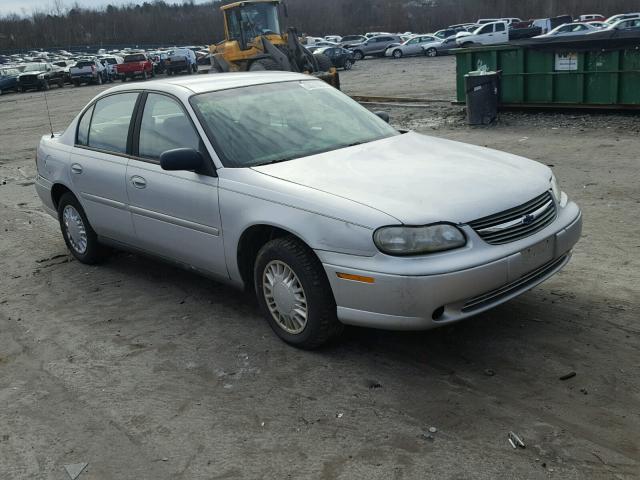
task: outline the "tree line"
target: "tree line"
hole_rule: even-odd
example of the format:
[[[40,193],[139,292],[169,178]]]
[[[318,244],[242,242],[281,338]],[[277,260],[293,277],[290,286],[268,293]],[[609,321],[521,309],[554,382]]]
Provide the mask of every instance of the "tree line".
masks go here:
[[[76,4],[66,7],[62,0],[55,0],[49,11],[37,10],[28,16],[16,13],[0,16],[0,50],[11,50],[46,48],[70,48],[88,45],[167,45],[216,43],[223,38],[223,19],[219,8],[224,2],[214,0],[207,3],[196,4],[191,0],[176,5],[161,0],[121,6],[108,5],[101,8],[84,8]],[[288,17],[283,21],[287,25],[296,27],[300,33],[315,35],[335,34],[342,35],[378,31],[403,32],[431,32],[449,25],[496,17],[542,18],[564,14],[577,15],[587,13],[598,13],[608,16],[613,14],[640,10],[640,0],[493,0],[287,0]]]

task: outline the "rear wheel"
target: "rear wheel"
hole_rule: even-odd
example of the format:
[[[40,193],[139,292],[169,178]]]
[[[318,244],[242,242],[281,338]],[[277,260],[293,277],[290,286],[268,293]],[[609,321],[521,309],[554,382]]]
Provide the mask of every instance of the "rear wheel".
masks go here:
[[[325,72],[329,71],[333,66],[333,62],[331,60],[327,55],[323,54],[318,54],[314,55],[318,63],[318,64],[320,71]]]
[[[403,55],[402,51],[399,49],[394,49],[392,53],[393,58],[398,59],[402,57]]]
[[[142,76],[143,80],[147,80],[148,79],[148,75],[146,71],[144,71]]]
[[[249,71],[273,71],[280,70],[279,64],[274,60],[270,58],[261,58],[251,63],[249,67]]]
[[[299,348],[310,349],[319,347],[341,332],[343,327],[337,319],[335,301],[328,280],[321,264],[312,251],[299,240],[293,237],[276,238],[264,245],[258,254],[254,268],[255,289],[260,307],[275,333],[284,341]]]
[[[436,57],[438,54],[437,49],[436,49],[432,47],[425,50],[425,55],[429,57]]]
[[[364,54],[363,52],[359,50],[355,50],[353,54],[356,61],[359,61],[363,59],[364,58]]]
[[[89,264],[94,264],[103,259],[107,251],[105,247],[99,243],[96,233],[92,228],[81,205],[73,194],[69,193],[65,193],[60,199],[58,206],[58,216],[61,229],[66,245],[76,259],[82,263]]]
[[[345,59],[344,68],[346,70],[351,70],[353,66],[353,62],[351,60],[347,59],[346,61]]]

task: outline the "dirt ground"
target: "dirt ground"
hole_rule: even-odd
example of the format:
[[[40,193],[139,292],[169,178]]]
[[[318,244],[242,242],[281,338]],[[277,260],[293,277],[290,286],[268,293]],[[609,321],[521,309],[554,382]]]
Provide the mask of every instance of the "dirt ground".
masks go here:
[[[467,128],[461,108],[442,103],[420,108],[388,107],[393,123],[428,134],[491,147],[539,160],[553,167],[564,189],[584,211],[584,234],[569,265],[557,276],[512,302],[452,327],[420,333],[400,333],[350,328],[338,344],[315,352],[298,351],[277,340],[249,295],[142,256],[116,252],[103,266],[88,267],[70,259],[55,221],[43,213],[33,187],[34,151],[39,137],[48,131],[42,93],[9,94],[0,98],[0,433],[0,479],[66,479],[64,464],[89,463],[79,479],[261,479],[640,479],[640,353],[638,311],[640,296],[640,179],[638,164],[640,118],[637,114],[504,112],[496,126]],[[450,58],[363,61],[341,77],[347,93],[453,98],[454,61]],[[66,88],[48,92],[55,130],[63,129],[76,112],[103,87]],[[522,437],[527,448],[514,450],[506,440],[510,430]],[[564,381],[559,378],[571,371],[577,375]]]

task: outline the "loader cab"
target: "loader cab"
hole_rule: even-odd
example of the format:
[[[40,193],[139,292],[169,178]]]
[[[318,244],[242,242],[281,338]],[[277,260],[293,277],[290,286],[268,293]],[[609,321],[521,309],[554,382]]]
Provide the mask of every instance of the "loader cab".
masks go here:
[[[280,1],[266,1],[255,0],[251,1],[238,2],[223,7],[225,22],[225,33],[227,41],[237,41],[241,50],[246,50],[250,48],[256,37],[265,36],[281,36],[278,6]]]

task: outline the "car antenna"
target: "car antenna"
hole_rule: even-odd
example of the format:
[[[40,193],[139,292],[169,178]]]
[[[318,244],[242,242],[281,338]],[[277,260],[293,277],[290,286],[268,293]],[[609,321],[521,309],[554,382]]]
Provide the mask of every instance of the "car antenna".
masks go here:
[[[52,124],[50,112],[47,99],[46,90],[43,90],[43,92],[46,108],[49,122],[51,135],[51,138],[54,138],[54,134]]]

